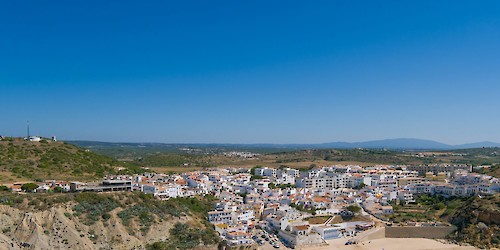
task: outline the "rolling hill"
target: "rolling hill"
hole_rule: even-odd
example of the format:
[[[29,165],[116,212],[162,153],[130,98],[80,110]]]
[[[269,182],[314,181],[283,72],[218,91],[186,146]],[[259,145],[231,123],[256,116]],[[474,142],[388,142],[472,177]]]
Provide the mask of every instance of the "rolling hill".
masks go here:
[[[62,142],[56,142],[44,140],[37,142],[24,141],[22,138],[7,138],[9,139],[0,141],[0,182],[10,182],[26,180],[44,180],[48,179],[69,180],[95,180],[102,177],[106,174],[115,172],[113,167],[120,166],[124,166],[124,163],[119,163],[111,157],[101,155],[73,145]],[[131,164],[127,165],[129,171],[138,171],[141,169]]]

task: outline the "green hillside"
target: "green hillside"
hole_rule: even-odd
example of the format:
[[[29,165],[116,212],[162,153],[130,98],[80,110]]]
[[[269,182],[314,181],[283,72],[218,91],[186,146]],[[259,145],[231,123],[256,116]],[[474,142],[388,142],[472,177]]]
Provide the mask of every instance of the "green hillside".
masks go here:
[[[97,154],[87,150],[62,142],[56,142],[45,140],[38,142],[33,142],[25,141],[19,138],[8,138],[0,142],[0,182],[10,182],[28,180],[43,180],[47,179],[68,180],[94,180],[100,178],[109,173],[115,173],[114,168],[118,166],[124,166],[124,163],[120,163],[110,157]],[[138,172],[141,170],[137,166],[127,163],[127,172]]]

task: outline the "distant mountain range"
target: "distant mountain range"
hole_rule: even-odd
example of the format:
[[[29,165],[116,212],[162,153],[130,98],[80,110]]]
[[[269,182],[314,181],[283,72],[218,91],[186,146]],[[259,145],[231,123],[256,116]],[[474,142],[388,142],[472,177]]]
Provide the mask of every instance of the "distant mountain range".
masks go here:
[[[376,140],[371,141],[361,142],[355,142],[351,143],[347,142],[335,142],[331,143],[317,144],[321,147],[332,148],[376,148],[399,149],[439,149],[443,150],[464,149],[472,148],[493,147],[500,147],[500,143],[491,142],[487,141],[482,142],[472,143],[457,145],[451,145],[431,140],[416,139],[410,138],[400,138],[396,139]]]
[[[328,148],[345,149],[358,148],[381,149],[408,150],[450,150],[489,147],[500,147],[500,143],[491,142],[487,141],[457,145],[450,145],[431,140],[416,139],[410,138],[400,138],[394,139],[377,140],[361,142],[337,142],[314,144],[236,144],[214,143],[130,143],[108,142],[80,141],[69,141],[73,144],[84,147],[155,147],[168,148],[193,147],[210,148],[241,149],[262,148],[285,149],[324,149]]]

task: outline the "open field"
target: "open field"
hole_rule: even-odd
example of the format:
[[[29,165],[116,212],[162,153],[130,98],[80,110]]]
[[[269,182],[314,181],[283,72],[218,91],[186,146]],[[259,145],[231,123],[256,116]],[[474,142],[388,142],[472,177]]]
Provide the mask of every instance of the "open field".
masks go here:
[[[337,164],[340,165],[351,165],[370,166],[377,165],[377,163],[369,162],[345,161],[327,161],[323,160],[311,161],[293,162],[285,163],[277,163],[272,160],[261,160],[257,161],[250,161],[236,162],[232,164],[220,165],[220,167],[239,167],[250,168],[259,165],[273,168],[277,168],[284,165],[288,167],[299,169],[303,169],[308,168],[313,164],[317,166],[328,166]]]
[[[155,167],[151,169],[158,173],[164,173],[166,174],[174,172],[177,173],[182,173],[195,171],[203,169],[202,167],[191,167],[187,166],[189,167]]]

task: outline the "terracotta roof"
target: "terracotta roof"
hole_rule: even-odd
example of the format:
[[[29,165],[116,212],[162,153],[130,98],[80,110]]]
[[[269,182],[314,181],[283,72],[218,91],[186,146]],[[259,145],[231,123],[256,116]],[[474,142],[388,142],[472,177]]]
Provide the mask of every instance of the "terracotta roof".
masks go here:
[[[301,231],[306,230],[309,228],[309,225],[301,225],[299,226],[295,226],[296,229]]]
[[[176,184],[185,185],[187,182],[186,181],[182,179],[179,179],[175,181]]]
[[[316,202],[328,202],[329,200],[327,198],[323,197],[315,197],[312,199]]]

